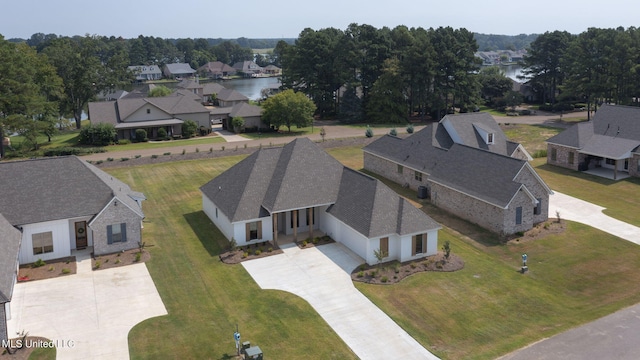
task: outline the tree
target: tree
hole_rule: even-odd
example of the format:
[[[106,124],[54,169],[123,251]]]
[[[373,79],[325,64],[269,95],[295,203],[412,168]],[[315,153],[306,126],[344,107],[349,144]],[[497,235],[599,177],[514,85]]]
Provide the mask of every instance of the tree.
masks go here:
[[[79,139],[80,144],[89,145],[105,146],[111,144],[115,139],[117,134],[115,128],[113,124],[103,123],[96,124],[91,124],[82,128],[80,132]]]
[[[89,101],[93,100],[98,93],[110,91],[124,84],[130,83],[133,75],[128,71],[124,62],[128,57],[123,52],[123,48],[117,51],[118,56],[113,56],[106,62],[97,57],[100,50],[100,40],[95,37],[86,36],[76,40],[68,38],[59,38],[54,40],[43,51],[48,57],[52,65],[57,69],[57,73],[64,83],[64,92],[66,96],[61,104],[61,113],[64,113],[63,108],[72,111],[78,130],[81,126],[82,113]]]
[[[374,255],[379,265],[388,255],[388,253],[379,248],[378,249],[374,249]]]
[[[53,131],[50,126],[55,120],[57,101],[62,98],[62,81],[57,75],[54,68],[48,63],[46,56],[39,54],[32,48],[24,44],[14,44],[7,41],[0,35],[0,157],[4,156],[4,148],[1,141],[4,136],[5,129],[23,135],[32,148],[37,148],[37,136],[41,132],[51,135]]]
[[[340,121],[346,123],[354,123],[359,122],[363,120],[363,111],[362,100],[357,94],[356,88],[352,85],[348,84],[342,96],[339,107]]]
[[[515,111],[517,106],[521,104],[523,100],[523,98],[522,94],[516,91],[511,90],[506,93],[505,92],[504,98],[506,105],[510,107],[512,111]]]
[[[479,73],[478,78],[480,83],[482,96],[486,100],[488,104],[493,104],[495,98],[502,98],[506,92],[512,89],[513,85],[513,81],[504,75],[504,74],[498,66],[483,67]]]
[[[172,90],[165,86],[161,85],[159,85],[150,90],[148,94],[149,97],[162,97],[171,95],[172,91]]]
[[[444,252],[445,259],[448,260],[450,256],[451,249],[450,242],[448,239],[447,241],[445,241],[442,248]]]
[[[194,136],[198,127],[197,123],[192,120],[185,120],[182,126],[182,136],[186,138],[190,138]]]
[[[370,101],[366,109],[367,118],[375,123],[407,123],[407,107],[406,98],[403,92],[404,90],[403,82],[399,72],[398,60],[394,59],[389,59],[385,61],[385,68],[382,74],[374,84],[370,96]]]
[[[232,121],[232,125],[234,130],[234,132],[238,133],[242,132],[243,126],[244,128],[245,123],[244,119],[242,117],[238,116],[239,117],[233,117]]]
[[[288,89],[273,96],[266,100],[263,105],[263,113],[262,118],[265,123],[276,127],[287,126],[289,133],[293,125],[299,128],[312,125],[313,117],[316,107],[313,102],[305,94]]]

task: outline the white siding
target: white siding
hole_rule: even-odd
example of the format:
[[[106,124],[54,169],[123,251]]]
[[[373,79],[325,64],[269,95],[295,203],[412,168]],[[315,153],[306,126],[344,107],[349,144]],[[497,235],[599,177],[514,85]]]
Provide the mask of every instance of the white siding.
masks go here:
[[[371,249],[371,254],[368,254],[370,246],[369,244],[370,240],[355,230],[329,214],[325,214],[323,222],[321,218],[321,227],[323,223],[327,226],[326,230],[322,229],[337,242],[342,243],[359,256],[367,260],[367,262],[375,264],[375,262],[369,262],[373,254]]]
[[[70,256],[71,247],[70,240],[71,239],[68,219],[59,220],[32,224],[24,225],[22,227],[23,234],[19,257],[20,264],[24,264],[33,263],[39,259],[46,260],[44,261]],[[48,232],[52,232],[53,242],[53,252],[49,253],[33,255],[32,234]]]
[[[411,234],[403,236],[400,241],[401,243],[401,250],[400,261],[403,262],[409,261],[422,258],[436,254],[438,250],[438,230],[431,230],[426,233],[427,239],[426,253],[417,254],[414,256],[412,256],[412,236],[417,234]]]
[[[217,212],[218,216],[216,218],[216,206],[207,196],[203,194],[202,197],[203,206],[203,210],[214,224],[215,224],[227,239],[231,239],[233,236],[237,240],[239,245],[239,240],[234,234],[234,226],[230,223],[229,219],[225,216],[223,212],[218,209]]]
[[[141,121],[146,121],[166,119],[173,119],[174,117],[170,114],[163,111],[157,107],[150,104],[147,104],[134,112],[125,119],[123,120],[127,123]],[[149,110],[149,113],[146,111]]]

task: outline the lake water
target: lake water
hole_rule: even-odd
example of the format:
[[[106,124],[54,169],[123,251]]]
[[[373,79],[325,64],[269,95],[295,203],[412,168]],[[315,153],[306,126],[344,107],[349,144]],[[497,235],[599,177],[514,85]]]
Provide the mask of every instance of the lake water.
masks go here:
[[[219,83],[227,88],[235,90],[253,100],[259,100],[261,97],[261,89],[270,87],[281,84],[279,83],[280,78],[276,77],[261,77],[263,78],[258,78],[236,79],[219,81]]]

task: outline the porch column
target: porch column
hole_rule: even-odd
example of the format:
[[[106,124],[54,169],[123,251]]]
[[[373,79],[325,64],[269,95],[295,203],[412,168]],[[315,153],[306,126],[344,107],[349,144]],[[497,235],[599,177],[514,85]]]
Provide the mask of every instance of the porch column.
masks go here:
[[[307,219],[309,219],[309,238],[313,240],[313,224],[314,226],[313,220],[314,222],[313,215],[313,208],[308,208],[307,211]]]
[[[617,180],[617,173],[618,161],[616,158],[614,161],[614,180]]]
[[[277,213],[273,213],[272,215],[273,221],[273,234],[274,244],[277,245],[278,235],[278,215]]]
[[[298,210],[293,210],[292,213],[292,221],[293,233],[294,241],[297,241],[297,218]]]

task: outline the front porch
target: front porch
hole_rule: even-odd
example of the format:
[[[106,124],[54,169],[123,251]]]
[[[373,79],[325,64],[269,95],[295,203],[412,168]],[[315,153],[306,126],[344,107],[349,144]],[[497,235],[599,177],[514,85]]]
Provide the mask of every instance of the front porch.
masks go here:
[[[280,247],[284,245],[291,244],[295,244],[296,240],[296,236],[294,234],[290,234],[278,233],[277,240],[273,241]],[[306,239],[310,238],[321,237],[327,234],[318,229],[314,229],[312,235],[308,231],[302,232],[297,234],[297,241],[301,242]]]
[[[582,172],[588,174],[593,175],[617,181],[618,180],[622,180],[630,177],[629,173],[624,171],[615,171],[614,169],[601,167],[596,167]]]

